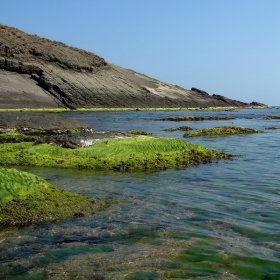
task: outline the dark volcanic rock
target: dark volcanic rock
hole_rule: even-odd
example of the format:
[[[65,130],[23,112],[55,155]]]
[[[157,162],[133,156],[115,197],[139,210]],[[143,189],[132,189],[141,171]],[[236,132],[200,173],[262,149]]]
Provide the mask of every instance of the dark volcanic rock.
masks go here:
[[[210,96],[207,92],[194,88],[188,90],[150,78],[142,74],[107,63],[104,59],[90,52],[68,46],[60,42],[53,41],[33,35],[27,34],[17,29],[0,24],[0,108],[51,108],[55,107],[80,108],[124,107],[137,108],[145,107],[150,108],[165,108],[172,107],[180,108],[243,106],[248,106],[248,104],[226,98],[220,95]]]

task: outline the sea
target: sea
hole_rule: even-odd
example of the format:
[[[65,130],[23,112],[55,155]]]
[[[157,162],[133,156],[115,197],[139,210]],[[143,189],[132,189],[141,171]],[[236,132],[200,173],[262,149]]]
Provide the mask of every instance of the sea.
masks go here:
[[[280,133],[280,120],[266,118],[280,115],[280,106],[266,109],[245,109],[214,111],[183,111],[140,111],[88,112],[66,112],[62,114],[90,125],[94,131],[126,131],[134,129],[152,132],[154,137],[171,137],[200,144],[206,147],[233,155],[232,160],[224,160],[178,170],[174,169],[151,173],[135,172],[129,173],[31,167],[18,167],[19,169],[33,173],[45,179],[56,187],[83,194],[89,198],[105,199],[111,202],[110,206],[89,216],[74,218],[48,224],[6,228],[0,231],[0,279],[38,280],[45,279],[205,279],[232,279],[273,280],[280,279]],[[194,129],[210,128],[220,126],[239,126],[248,127],[262,131],[259,133],[221,137],[207,137],[183,138],[184,131],[166,132],[165,128],[176,128],[180,126],[189,126]],[[178,116],[222,117],[229,116],[236,119],[220,121],[201,121],[183,122],[161,121],[158,119]]]

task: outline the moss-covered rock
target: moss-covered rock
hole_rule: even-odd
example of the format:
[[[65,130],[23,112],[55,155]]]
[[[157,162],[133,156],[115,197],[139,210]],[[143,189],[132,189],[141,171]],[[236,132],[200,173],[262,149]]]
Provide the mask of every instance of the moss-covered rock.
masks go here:
[[[145,136],[149,135],[153,135],[152,134],[151,132],[148,132],[140,130],[131,130],[127,132],[134,135],[147,135]]]
[[[34,145],[30,143],[0,144],[0,164],[5,165],[26,165],[56,167],[75,168],[102,170],[130,171],[135,170],[143,171],[150,170],[150,171],[163,170],[169,168],[180,168],[205,163],[209,163],[213,159],[228,159],[229,156],[219,152],[207,149],[205,147],[182,140],[167,138],[158,138],[139,136],[141,137],[113,139],[105,139],[95,142],[93,146],[83,148],[69,149],[46,144]]]
[[[39,133],[36,131],[19,132],[15,130],[9,130],[11,131],[3,132],[0,131],[0,143],[13,143],[28,142],[32,142],[36,141],[39,137]]]
[[[102,204],[101,202],[91,201],[81,195],[72,193],[65,190],[59,189],[56,188],[49,183],[35,175],[14,169],[8,169],[0,167],[0,225],[24,225],[34,223],[41,223],[59,220],[75,216],[81,216],[92,213],[98,209]]]
[[[195,131],[187,132],[182,136],[185,137],[190,137],[209,136],[225,136],[237,134],[244,134],[257,133],[260,131],[249,128],[246,128],[238,126],[223,126],[221,127],[208,128],[204,129]]]

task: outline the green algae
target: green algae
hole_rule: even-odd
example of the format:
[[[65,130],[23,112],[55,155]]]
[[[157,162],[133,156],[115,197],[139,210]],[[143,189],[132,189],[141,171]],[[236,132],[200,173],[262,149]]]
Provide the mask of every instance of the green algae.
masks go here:
[[[245,252],[241,253],[226,254],[222,253],[222,248],[218,246],[217,247],[213,247],[204,242],[200,242],[195,244],[175,258],[178,263],[178,265],[183,271],[180,277],[185,278],[201,276],[208,277],[214,276],[223,279],[224,275],[223,271],[227,271],[228,276],[231,275],[235,275],[242,278],[239,279],[253,279],[264,280],[268,279],[273,280],[279,279],[279,270],[280,266],[279,262],[273,261],[268,257],[266,258],[261,258],[254,254],[252,256],[248,256]],[[255,267],[259,269],[251,269]]]
[[[38,135],[36,131],[31,131],[23,133],[24,132],[19,132],[15,130],[11,130],[9,131],[0,133],[0,143],[16,143],[26,141],[31,141],[31,142],[35,141],[38,137],[37,135]]]
[[[128,133],[136,135],[144,135],[148,136],[149,135],[153,135],[151,134],[153,133],[144,131],[138,130],[132,130],[128,131]]]
[[[0,225],[24,225],[34,223],[41,223],[59,220],[74,216],[81,216],[92,213],[100,207],[101,203],[97,203],[93,200],[91,201],[81,195],[72,193],[62,189],[58,189],[37,176],[32,174],[14,169],[8,169],[0,167]]]
[[[259,133],[260,131],[249,128],[246,128],[238,126],[223,126],[221,127],[208,128],[204,129],[195,131],[187,132],[182,136],[185,137],[190,137],[209,136],[226,136],[238,134],[242,134]]]
[[[47,144],[34,145],[33,143],[26,143],[26,142],[10,144],[0,144],[0,164],[5,165],[21,165],[40,166],[102,170],[131,171],[135,170],[142,171],[148,171],[164,170],[168,168],[181,168],[206,163],[211,163],[213,159],[230,159],[229,155],[208,149],[200,145],[190,143],[186,141],[170,138],[155,138],[142,136],[141,137],[114,139],[104,139],[101,141],[95,142],[93,146],[75,149],[68,149]]]
[[[41,263],[48,264],[58,262],[62,262],[69,258],[70,257],[77,255],[88,253],[92,254],[103,253],[113,252],[114,250],[111,246],[99,244],[96,245],[91,247],[87,246],[80,245],[71,247],[60,248],[54,251],[47,255],[43,258],[39,259],[40,264]]]

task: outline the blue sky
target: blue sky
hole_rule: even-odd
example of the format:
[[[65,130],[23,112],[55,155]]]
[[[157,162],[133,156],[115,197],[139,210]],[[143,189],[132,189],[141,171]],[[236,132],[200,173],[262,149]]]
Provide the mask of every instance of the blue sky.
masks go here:
[[[15,27],[28,33],[55,40],[90,51],[102,57],[107,61],[123,67],[128,68],[165,82],[178,85],[187,89],[196,87],[206,91],[210,94],[219,94],[234,99],[246,102],[257,101],[271,105],[280,105],[280,0],[117,0],[0,0],[1,12],[0,23]]]

